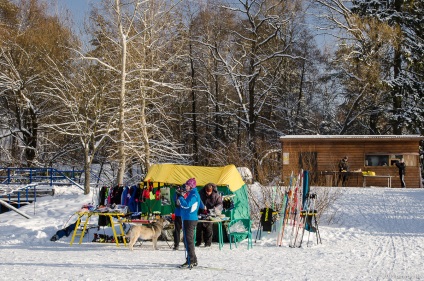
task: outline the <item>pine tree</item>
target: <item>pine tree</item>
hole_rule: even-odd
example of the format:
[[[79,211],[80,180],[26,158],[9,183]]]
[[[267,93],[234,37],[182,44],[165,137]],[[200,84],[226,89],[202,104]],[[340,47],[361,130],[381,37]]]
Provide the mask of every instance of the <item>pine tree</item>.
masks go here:
[[[390,86],[393,103],[392,120],[394,134],[401,134],[404,126],[414,133],[423,133],[424,111],[423,103],[424,93],[423,72],[424,74],[424,39],[423,34],[424,20],[423,16],[424,10],[424,5],[423,1],[384,0],[378,1],[357,0],[353,2],[352,11],[363,18],[372,17],[386,23],[392,27],[399,31],[400,38],[394,42],[392,58],[392,76],[387,78],[385,82]]]

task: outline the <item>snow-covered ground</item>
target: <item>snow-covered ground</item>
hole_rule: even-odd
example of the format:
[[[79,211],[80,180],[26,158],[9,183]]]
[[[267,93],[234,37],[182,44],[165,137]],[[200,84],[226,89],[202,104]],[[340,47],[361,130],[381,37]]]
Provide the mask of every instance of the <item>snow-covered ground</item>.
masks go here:
[[[71,235],[56,242],[51,242],[50,237],[65,224],[74,212],[79,210],[83,204],[92,202],[92,196],[83,196],[77,188],[57,187],[55,196],[41,198],[34,204],[19,209],[33,218],[27,219],[14,212],[0,214],[0,280],[180,280],[424,280],[424,189],[350,188],[342,189],[342,194],[333,207],[332,213],[334,217],[330,225],[323,218],[319,226],[323,244],[310,243],[309,247],[289,248],[286,241],[281,247],[276,247],[276,232],[263,233],[261,240],[256,242],[251,250],[247,250],[246,241],[231,250],[227,243],[221,251],[216,243],[210,248],[196,248],[199,264],[204,267],[191,270],[179,269],[175,267],[185,261],[185,254],[184,250],[172,251],[164,240],[159,242],[160,251],[153,251],[149,240],[131,252],[127,247],[118,247],[114,244],[91,243],[92,236],[97,230],[92,229],[81,245],[77,242],[70,246]],[[253,233],[253,240],[256,235],[256,229]],[[316,237],[311,233],[311,240]]]

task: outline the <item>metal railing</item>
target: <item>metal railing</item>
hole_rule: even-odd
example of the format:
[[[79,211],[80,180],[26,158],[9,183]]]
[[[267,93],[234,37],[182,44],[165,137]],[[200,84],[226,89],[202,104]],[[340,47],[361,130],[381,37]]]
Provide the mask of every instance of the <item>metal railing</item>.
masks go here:
[[[81,174],[83,174],[83,170],[57,170],[53,168],[12,168],[8,167],[6,168],[0,168],[0,184],[23,184],[42,183],[47,184],[51,186],[56,185],[76,185],[81,188],[80,182]]]
[[[30,184],[23,187],[17,188],[16,186],[13,188],[4,189],[0,186],[0,214],[1,214],[10,210],[17,212],[26,217],[29,218],[29,217],[21,213],[18,209],[23,205],[27,205],[35,202],[37,197],[41,196],[52,195],[54,194],[54,189],[50,188],[42,187],[43,188],[38,188],[36,183]],[[35,209],[35,203],[34,207]]]

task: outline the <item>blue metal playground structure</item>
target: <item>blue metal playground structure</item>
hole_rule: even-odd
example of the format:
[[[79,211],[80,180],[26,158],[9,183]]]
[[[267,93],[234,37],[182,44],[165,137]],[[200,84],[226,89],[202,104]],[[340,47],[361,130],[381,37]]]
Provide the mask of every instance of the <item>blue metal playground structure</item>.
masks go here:
[[[36,198],[40,196],[53,195],[54,193],[53,185],[74,185],[83,190],[84,189],[81,183],[81,176],[84,171],[74,170],[59,170],[52,168],[0,168],[0,213],[8,211],[11,209],[16,211],[15,207],[19,209],[22,205],[26,205],[36,201]]]
[[[80,187],[80,181],[83,171],[79,170],[58,170],[54,168],[0,168],[0,184],[26,184],[39,183],[51,185],[70,185],[74,184]]]

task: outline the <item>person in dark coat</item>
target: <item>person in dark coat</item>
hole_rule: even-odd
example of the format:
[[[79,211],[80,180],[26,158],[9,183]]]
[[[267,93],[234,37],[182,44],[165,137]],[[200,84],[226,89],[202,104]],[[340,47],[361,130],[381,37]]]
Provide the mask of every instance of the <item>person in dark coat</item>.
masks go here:
[[[181,240],[180,235],[182,227],[181,210],[180,202],[177,199],[178,194],[176,192],[175,195],[174,200],[175,204],[175,208],[174,215],[175,213],[174,224],[174,230],[173,234],[174,240],[174,245],[173,250],[178,250],[179,248],[179,244]],[[181,190],[185,190],[185,185],[182,185]]]
[[[348,156],[345,156],[345,157],[341,159],[338,166],[339,170],[339,182],[342,181],[342,186],[345,187],[348,179],[348,173],[349,169],[348,160]]]
[[[212,183],[207,183],[202,190],[201,188],[200,193],[199,191],[200,197],[206,208],[203,213],[207,213],[208,210],[222,209],[223,204],[221,195],[218,193],[217,186]],[[213,234],[213,223],[204,222],[200,222],[197,226],[196,235],[196,246],[200,246],[202,242],[202,238],[205,245],[205,247],[210,247],[212,242]]]
[[[404,163],[404,159],[401,159],[401,160],[395,163],[395,164],[399,170],[399,175],[401,183],[401,187],[404,188],[406,187],[405,180],[404,181],[405,176],[406,164]]]

